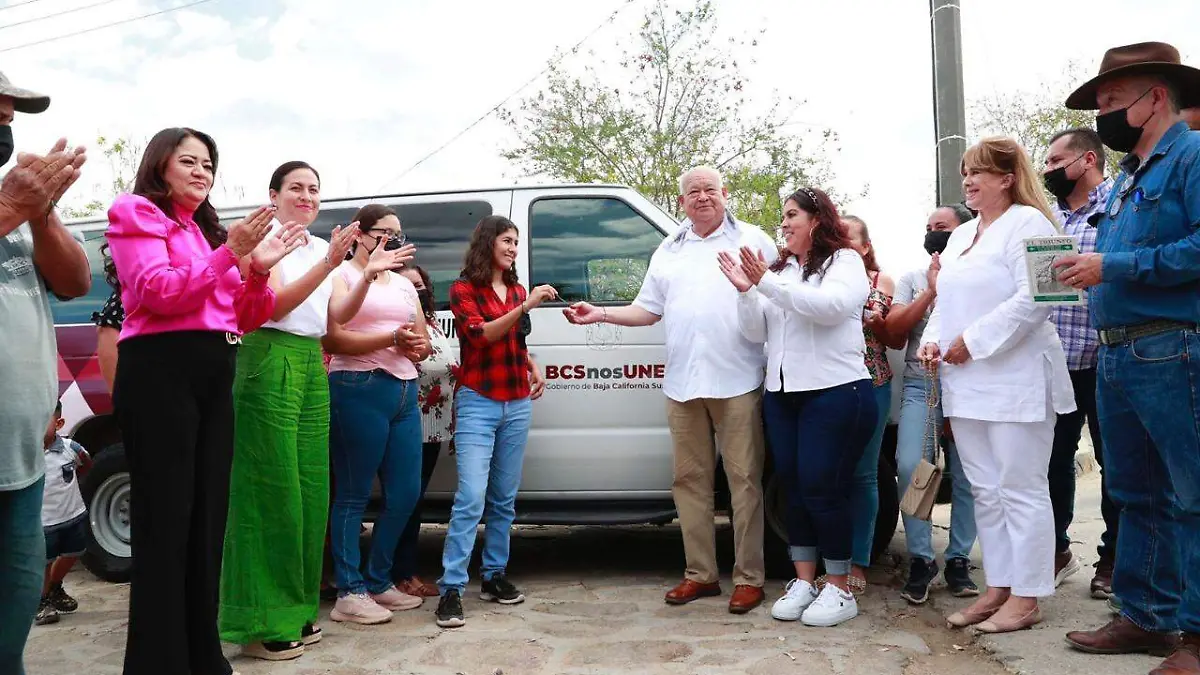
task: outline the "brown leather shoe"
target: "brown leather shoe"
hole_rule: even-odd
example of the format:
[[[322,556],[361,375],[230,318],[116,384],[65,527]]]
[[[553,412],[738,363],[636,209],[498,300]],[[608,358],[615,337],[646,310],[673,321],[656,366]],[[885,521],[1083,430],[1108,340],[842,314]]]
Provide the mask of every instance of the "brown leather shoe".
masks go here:
[[[1179,644],[1176,649],[1166,660],[1150,673],[1150,675],[1200,675],[1200,635],[1190,634],[1184,634],[1181,638]]]
[[[1091,581],[1090,588],[1092,597],[1098,599],[1108,599],[1112,594],[1112,579],[1114,568],[1114,559],[1110,556],[1104,556],[1095,565],[1096,571]]]
[[[438,597],[440,594],[438,587],[427,583],[417,577],[412,578],[396,584],[397,588],[402,592],[406,594],[418,597]]]
[[[700,584],[689,579],[685,580],[666,594],[665,603],[673,605],[683,605],[704,597],[713,597],[721,594],[721,589],[718,582],[707,584]]]
[[[1167,656],[1177,647],[1178,636],[1174,634],[1153,633],[1142,629],[1123,616],[1118,616],[1101,628],[1093,631],[1075,631],[1067,634],[1066,639],[1069,644],[1076,649],[1087,653],[1108,654],[1146,653],[1157,656]]]
[[[748,585],[737,585],[731,597],[729,604],[729,612],[735,614],[743,614],[747,613],[761,605],[765,599],[765,594],[762,588]]]

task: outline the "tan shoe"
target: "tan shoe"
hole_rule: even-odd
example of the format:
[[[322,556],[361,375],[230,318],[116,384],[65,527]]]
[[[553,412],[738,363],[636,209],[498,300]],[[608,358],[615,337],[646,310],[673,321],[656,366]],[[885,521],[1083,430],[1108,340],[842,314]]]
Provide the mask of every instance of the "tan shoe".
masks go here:
[[[947,619],[948,628],[962,628],[975,625],[985,621],[998,612],[1002,605],[991,608],[987,608],[979,610],[972,610],[968,608],[950,615]]]
[[[990,619],[979,624],[975,627],[979,632],[991,634],[1005,633],[1028,629],[1044,620],[1039,607],[1035,607],[1022,616],[1014,620],[999,622]]]

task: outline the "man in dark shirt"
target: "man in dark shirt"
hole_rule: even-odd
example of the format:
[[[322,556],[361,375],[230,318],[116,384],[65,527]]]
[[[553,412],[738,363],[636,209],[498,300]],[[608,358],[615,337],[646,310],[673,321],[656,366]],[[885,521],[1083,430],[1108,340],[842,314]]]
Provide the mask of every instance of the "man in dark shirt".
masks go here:
[[[1099,109],[1097,131],[1107,147],[1127,153],[1102,215],[1097,220],[1097,250],[1060,261],[1060,280],[1077,288],[1089,288],[1090,318],[1100,337],[1097,403],[1107,467],[1105,481],[1114,502],[1121,510],[1113,588],[1123,613],[1100,630],[1071,632],[1066,639],[1076,648],[1093,653],[1173,652],[1153,675],[1200,674],[1200,558],[1195,554],[1200,538],[1200,332],[1200,134],[1190,131],[1180,109],[1200,105],[1200,70],[1181,65],[1178,50],[1164,43],[1143,43],[1108,50],[1098,75],[1071,95],[1066,106],[1076,109]]]

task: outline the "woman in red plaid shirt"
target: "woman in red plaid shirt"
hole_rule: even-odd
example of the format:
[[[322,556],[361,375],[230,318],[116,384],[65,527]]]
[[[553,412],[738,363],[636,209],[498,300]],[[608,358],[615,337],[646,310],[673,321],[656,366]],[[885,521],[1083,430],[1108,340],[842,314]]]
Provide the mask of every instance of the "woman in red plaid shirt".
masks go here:
[[[487,216],[475,228],[466,256],[461,278],[452,283],[449,294],[461,351],[456,407],[456,454],[458,486],[445,543],[437,622],[442,627],[464,626],[461,596],[469,578],[467,568],[473,549],[478,525],[487,506],[482,570],[482,600],[515,605],[525,600],[523,594],[506,579],[510,534],[533,401],[540,397],[544,389],[543,377],[527,351],[525,338],[529,331],[528,311],[558,296],[555,289],[545,284],[528,293],[518,281],[515,264],[518,248],[518,229],[510,220],[501,216]]]

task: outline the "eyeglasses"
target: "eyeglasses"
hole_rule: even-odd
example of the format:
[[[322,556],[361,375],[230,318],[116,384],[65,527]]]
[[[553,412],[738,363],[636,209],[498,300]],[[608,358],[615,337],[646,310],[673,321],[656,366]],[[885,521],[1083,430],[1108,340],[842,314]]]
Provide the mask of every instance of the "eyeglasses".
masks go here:
[[[401,245],[404,245],[407,241],[407,236],[402,232],[398,232],[382,228],[372,228],[366,232],[381,235],[382,235],[389,240],[396,241]]]

